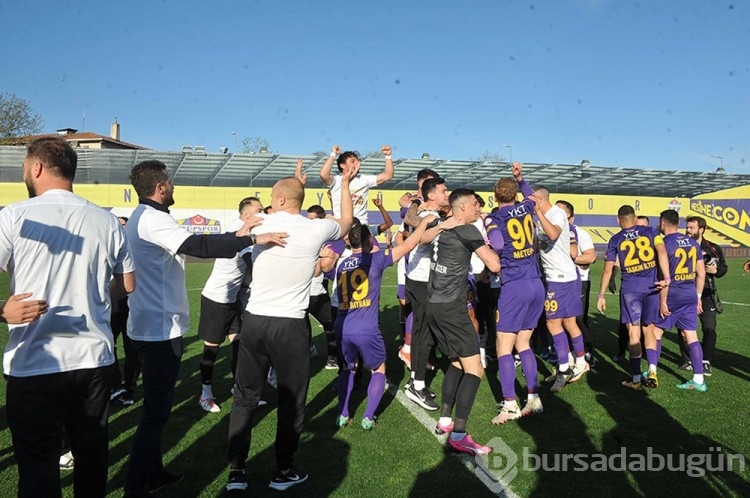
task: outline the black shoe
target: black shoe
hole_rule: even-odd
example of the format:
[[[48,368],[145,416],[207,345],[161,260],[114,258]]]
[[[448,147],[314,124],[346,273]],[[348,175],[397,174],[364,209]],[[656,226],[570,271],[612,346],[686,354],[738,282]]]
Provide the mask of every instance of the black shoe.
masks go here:
[[[711,366],[709,362],[703,362],[703,375],[706,376],[710,376],[712,375],[712,371]]]
[[[162,468],[159,472],[149,477],[146,483],[146,490],[149,492],[155,492],[175,483],[176,483],[183,479],[184,474],[180,473],[172,473]]]
[[[228,480],[226,487],[226,491],[245,491],[248,487],[247,483],[246,470],[233,469],[235,470],[230,470]]]
[[[591,368],[594,368],[596,365],[596,359],[591,352],[585,354],[585,359]]]
[[[299,470],[293,467],[284,473],[278,470],[273,472],[271,480],[269,484],[269,488],[277,490],[285,490],[292,486],[299,484],[307,480],[309,476],[305,471]]]
[[[691,362],[686,362],[684,363],[678,367],[678,370],[683,371],[691,371],[693,370]]]
[[[426,387],[418,391],[411,385],[406,391],[406,396],[420,406],[425,409],[430,411],[434,411],[439,409],[439,407],[432,397],[429,391]]]

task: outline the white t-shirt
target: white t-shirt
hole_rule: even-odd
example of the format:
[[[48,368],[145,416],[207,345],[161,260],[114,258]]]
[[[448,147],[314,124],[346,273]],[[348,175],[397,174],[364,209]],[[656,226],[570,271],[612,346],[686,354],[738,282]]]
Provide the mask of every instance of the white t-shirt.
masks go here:
[[[472,251],[470,261],[470,272],[475,275],[480,274],[484,270],[486,266],[480,257],[474,252]],[[481,216],[472,224],[479,230],[479,231],[484,239],[485,243],[489,245],[486,229],[484,225],[484,221]]]
[[[212,271],[205,283],[201,295],[212,301],[218,303],[228,304],[235,303],[247,270],[247,266],[241,255],[247,251],[246,249],[232,258],[219,258],[215,259]],[[244,222],[238,219],[228,225],[227,232],[235,232],[244,226]]]
[[[585,230],[577,225],[576,230],[578,242],[578,255],[581,255],[586,250],[595,248],[591,235]],[[588,281],[590,278],[590,266],[587,265],[585,269],[578,266],[578,270],[582,281]]]
[[[10,295],[32,291],[31,300],[42,299],[47,301],[50,310],[38,320],[28,324],[8,325],[9,331],[3,362],[5,375],[24,377],[101,367],[114,363],[112,330],[110,326],[111,304],[109,285],[113,273],[123,274],[135,271],[124,232],[113,214],[69,191],[54,189],[33,198],[7,206],[0,211],[0,267],[9,273]]]
[[[368,199],[369,189],[377,186],[377,175],[359,174],[352,179],[349,186],[353,205],[353,216],[358,218],[362,225],[368,225]],[[341,218],[340,210],[341,202],[341,189],[342,175],[334,176],[334,181],[330,188],[334,218]]]
[[[170,214],[145,204],[138,204],[126,226],[126,231],[133,256],[138,268],[136,290],[129,295],[130,312],[127,324],[127,334],[131,339],[150,342],[165,341],[185,335],[189,327],[189,306],[186,288],[184,257],[176,252],[191,234],[188,230],[178,224]]]
[[[321,248],[326,241],[339,239],[341,235],[339,224],[335,221],[326,219],[309,219],[304,216],[281,211],[267,215],[258,215],[264,218],[263,224],[253,228],[253,233],[258,235],[271,232],[287,232],[286,246],[277,246],[256,244],[253,249],[253,277],[247,310],[254,315],[294,318],[303,318],[309,305],[311,284],[315,265]]]
[[[323,284],[325,277],[323,273],[313,278],[311,282],[311,290],[310,292],[311,296],[317,296],[325,294],[327,292]]]
[[[560,235],[554,243],[544,232],[540,223],[537,219],[537,233],[539,241],[540,253],[543,268],[548,282],[570,282],[578,279],[577,268],[570,256],[570,229],[565,211],[553,204],[544,216],[553,224],[562,228]]]
[[[419,244],[410,252],[406,275],[408,279],[420,282],[428,282],[430,271],[430,263],[433,252],[432,244]],[[419,211],[419,217],[425,217],[429,215],[439,216],[438,211],[429,210]]]

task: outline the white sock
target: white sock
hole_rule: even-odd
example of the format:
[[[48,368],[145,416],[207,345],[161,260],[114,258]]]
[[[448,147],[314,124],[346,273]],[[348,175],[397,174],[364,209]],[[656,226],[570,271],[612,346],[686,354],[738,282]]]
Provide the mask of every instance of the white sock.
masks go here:
[[[527,401],[528,400],[537,399],[539,398],[539,394],[537,393],[528,393]]]
[[[486,352],[485,348],[480,348],[480,360],[483,368],[486,369],[487,367],[486,356]]]
[[[512,400],[505,400],[503,405],[504,409],[506,409],[510,411],[513,411],[518,409],[518,405],[516,400]]]
[[[416,380],[416,378],[413,382],[413,386],[416,391],[420,391],[425,388],[425,381],[421,380]]]
[[[649,364],[649,370],[648,368],[649,373],[654,372],[655,374],[657,370],[657,366],[653,364]]]
[[[704,382],[704,375],[702,374],[694,374],[693,377],[693,381],[698,384],[703,384]]]
[[[577,369],[581,370],[586,367],[585,366],[586,363],[585,356],[579,356],[581,357],[576,357],[575,365]]]
[[[447,426],[452,422],[452,418],[450,417],[440,417],[438,423],[443,426]]]
[[[213,399],[212,386],[210,385],[203,384],[202,387],[202,393],[201,398],[204,399]]]
[[[558,366],[558,371],[560,372],[564,372],[568,370],[569,368],[569,363],[567,362],[563,363],[559,363]]]

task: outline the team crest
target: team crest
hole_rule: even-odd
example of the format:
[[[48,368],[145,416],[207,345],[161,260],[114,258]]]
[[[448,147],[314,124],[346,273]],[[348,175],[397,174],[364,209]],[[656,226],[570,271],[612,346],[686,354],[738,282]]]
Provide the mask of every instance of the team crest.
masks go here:
[[[673,210],[677,212],[679,212],[681,208],[681,204],[679,200],[677,198],[673,198],[669,203],[668,205],[668,209]]]
[[[195,234],[199,234],[203,235],[210,234],[217,234],[221,233],[221,224],[219,220],[215,220],[204,217],[199,214],[197,214],[189,218],[181,219],[177,220],[177,223],[181,225],[189,231]]]

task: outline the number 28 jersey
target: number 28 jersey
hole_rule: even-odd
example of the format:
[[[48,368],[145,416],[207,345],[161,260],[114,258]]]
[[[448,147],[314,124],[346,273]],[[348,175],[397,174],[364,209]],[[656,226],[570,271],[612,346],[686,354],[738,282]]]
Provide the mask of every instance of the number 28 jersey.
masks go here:
[[[622,230],[611,238],[608,244],[605,258],[607,262],[618,260],[620,264],[622,280],[621,293],[636,293],[647,292],[654,289],[655,283],[658,279],[656,246],[664,243],[657,229],[649,226],[633,226]]]
[[[488,238],[493,248],[500,255],[501,271],[501,282],[504,284],[510,281],[539,278],[541,275],[534,246],[535,225],[533,220],[534,202],[528,199],[511,206],[502,206],[498,211],[487,216],[485,222]]]

